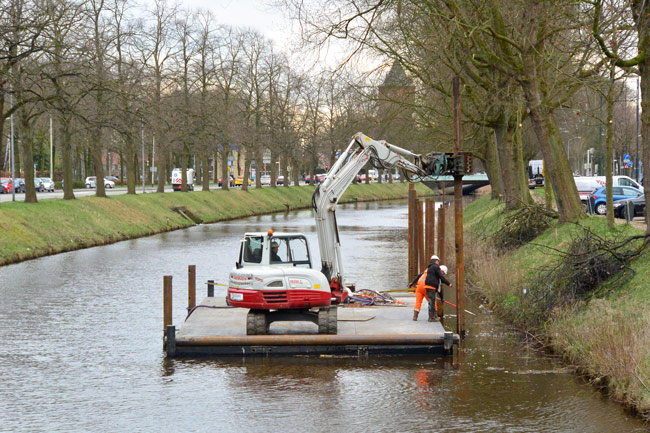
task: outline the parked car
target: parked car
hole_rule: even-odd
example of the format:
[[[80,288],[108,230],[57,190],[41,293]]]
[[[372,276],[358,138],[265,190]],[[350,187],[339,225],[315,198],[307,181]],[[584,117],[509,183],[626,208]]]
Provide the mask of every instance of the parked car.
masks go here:
[[[38,192],[42,192],[44,191],[44,187],[42,182],[40,178],[34,178],[35,190]]]
[[[242,176],[237,176],[234,182],[235,187],[236,186],[242,186],[244,182],[244,177]],[[251,184],[251,178],[247,179],[249,187]]]
[[[12,179],[10,178],[0,178],[0,193],[9,193],[13,192],[13,186]]]
[[[235,180],[233,176],[231,174],[229,177],[229,186],[232,187],[235,185]],[[221,187],[222,185],[222,178],[219,178],[218,181],[218,186]]]
[[[604,215],[606,212],[606,187],[601,187],[592,193],[589,199],[592,207],[598,215]],[[629,187],[622,187],[612,187],[612,193],[613,201],[635,198],[643,195],[643,192],[637,188]]]
[[[40,178],[43,185],[44,190],[50,192],[54,192],[55,190],[55,183],[49,178]]]
[[[529,178],[528,183],[529,189],[533,189],[537,187],[544,187],[544,177],[542,174],[538,173]]]
[[[282,176],[278,176],[278,178],[276,180],[276,185],[284,185],[284,176],[280,175]],[[288,186],[289,185],[291,185],[291,182],[289,178],[287,181]]]
[[[581,201],[587,206],[593,192],[599,188],[604,187],[606,182],[606,176],[576,176],[574,179]],[[638,183],[633,179],[627,176],[612,176],[613,187],[632,187],[643,191],[643,186]]]
[[[271,179],[270,175],[262,175],[260,178],[261,185],[270,185],[271,183]]]
[[[326,174],[324,173],[320,174],[315,174],[314,177],[314,184],[318,184],[322,183],[325,179],[326,178]],[[305,177],[305,182],[306,184],[310,184],[310,176],[308,175],[306,176]]]
[[[25,193],[25,183],[23,178],[15,178],[14,181],[14,189],[16,193]]]
[[[645,216],[645,198],[643,194],[635,198],[621,200],[617,201],[613,204],[614,210],[614,214],[616,218],[621,218],[625,219],[628,211],[628,203],[631,203],[633,211],[632,210],[631,218],[638,216]]]
[[[86,188],[96,188],[96,176],[91,176],[86,178],[85,182]],[[104,179],[104,184],[105,188],[114,188],[116,184],[112,181],[107,179]]]

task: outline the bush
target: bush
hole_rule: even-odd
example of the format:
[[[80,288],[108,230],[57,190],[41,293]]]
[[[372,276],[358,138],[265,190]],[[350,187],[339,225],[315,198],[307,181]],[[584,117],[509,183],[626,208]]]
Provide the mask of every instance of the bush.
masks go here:
[[[508,251],[519,247],[533,240],[543,232],[550,227],[554,220],[558,218],[557,212],[551,211],[540,205],[535,204],[531,205],[522,204],[521,208],[507,215],[502,226],[494,235],[494,241],[495,247],[501,251]]]

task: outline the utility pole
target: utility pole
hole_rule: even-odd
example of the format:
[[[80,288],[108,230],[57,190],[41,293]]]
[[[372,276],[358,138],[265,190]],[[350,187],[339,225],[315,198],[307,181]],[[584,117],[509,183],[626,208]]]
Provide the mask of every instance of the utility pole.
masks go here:
[[[15,201],[15,148],[14,129],[13,110],[10,118],[11,147],[11,165],[12,187],[12,201]],[[11,86],[10,91],[10,107],[13,109],[13,86]]]
[[[146,182],[145,175],[145,156],[144,135],[144,126],[142,125],[141,131],[142,151],[142,192],[145,193],[145,180]]]
[[[636,153],[634,156],[634,170],[636,174],[635,179],[638,183],[639,179],[639,97],[641,94],[641,82],[639,78],[640,77],[636,77]]]
[[[50,178],[53,182],[54,181],[53,170],[53,123],[52,116],[50,113],[50,166]]]
[[[465,303],[464,288],[464,248],[462,186],[463,173],[456,170],[454,174],[454,208],[455,230],[456,273],[457,329],[460,336],[464,339],[465,331],[464,308]],[[462,148],[461,102],[460,98],[461,84],[459,75],[453,78],[453,125],[454,147],[454,156],[458,161],[463,159],[461,154]]]

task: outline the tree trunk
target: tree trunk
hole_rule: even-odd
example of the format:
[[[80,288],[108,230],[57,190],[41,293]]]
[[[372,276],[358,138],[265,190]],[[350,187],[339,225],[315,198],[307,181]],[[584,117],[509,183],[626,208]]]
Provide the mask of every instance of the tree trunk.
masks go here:
[[[62,158],[63,178],[63,193],[64,191],[63,200],[70,200],[75,199],[73,188],[74,179],[73,178],[73,170],[71,134],[69,130],[69,118],[66,116],[62,116],[60,124],[60,130],[61,144],[63,152]]]
[[[534,67],[529,65],[526,68],[529,73],[528,79],[521,82],[532,124],[543,154],[545,166],[545,177],[551,184],[560,216],[560,222],[577,221],[585,216],[584,208],[580,200],[576,185],[573,179],[565,148],[562,143],[558,128],[551,112],[542,105],[542,99]]]
[[[613,203],[613,190],[612,192],[613,182],[612,176],[613,170],[613,149],[612,142],[614,130],[613,120],[613,116],[615,100],[615,68],[613,63],[610,68],[610,80],[606,100],[607,104],[606,143],[606,160],[605,164],[606,186],[606,217],[608,229],[613,229],[615,225]]]
[[[96,130],[92,140],[94,144],[90,150],[91,152],[91,156],[96,178],[96,196],[105,198],[106,194],[104,180],[104,172],[102,160],[102,153],[101,142],[102,134]]]
[[[156,192],[160,193],[164,193],[165,183],[166,185],[167,161],[167,153],[164,149],[164,146],[161,145],[158,154],[159,154],[158,163],[158,172],[157,181],[158,183]]]
[[[37,199],[34,180],[34,170],[32,144],[32,130],[26,113],[25,113],[24,108],[20,110],[21,114],[21,146],[23,167],[25,186],[25,197],[24,202],[29,203],[37,203]]]
[[[230,146],[225,144],[224,143],[221,157],[222,155],[222,190],[229,190],[229,186],[230,172],[228,165],[228,158],[230,151]]]
[[[240,148],[244,156],[244,169],[242,185],[242,190],[248,191],[248,180],[250,175],[250,171],[251,159],[249,156],[249,149],[240,144]]]
[[[209,186],[210,182],[209,169],[210,165],[209,162],[209,151],[204,151],[201,156],[202,172],[202,191],[208,191],[210,190]]]
[[[639,64],[639,68],[641,95],[641,124],[642,148],[640,152],[646,160],[642,172],[644,181],[650,180],[650,161],[647,161],[648,155],[650,155],[650,65],[648,65],[648,58],[646,61]],[[639,49],[644,49],[646,53],[650,52],[650,38],[640,38]],[[646,228],[646,234],[650,234],[650,211],[646,210],[645,214]],[[646,203],[650,203],[650,188],[647,183],[644,189],[644,197]],[[641,39],[646,42],[643,45]]]

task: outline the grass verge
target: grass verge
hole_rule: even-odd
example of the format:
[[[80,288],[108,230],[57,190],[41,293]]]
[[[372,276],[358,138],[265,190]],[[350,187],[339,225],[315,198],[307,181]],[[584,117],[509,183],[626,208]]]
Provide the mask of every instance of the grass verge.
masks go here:
[[[179,208],[186,209],[186,214],[207,224],[231,219],[311,207],[311,200],[315,187],[310,186],[253,189],[246,192],[238,189],[203,192],[125,195],[117,195],[107,198],[85,197],[74,200],[50,199],[34,204],[18,202],[0,204],[0,266],[56,253],[85,248],[192,226],[196,223],[172,209]],[[387,184],[356,184],[349,187],[340,202],[370,201],[406,198],[408,194],[408,183]],[[417,184],[416,189],[420,195],[430,194],[431,190],[421,184]]]
[[[630,278],[616,279],[604,283],[589,296],[561,302],[539,321],[538,311],[543,307],[532,300],[530,288],[559,266],[562,255],[576,239],[583,235],[585,226],[596,235],[618,239],[644,233],[640,229],[622,224],[608,232],[605,218],[590,217],[577,224],[554,225],[527,244],[501,255],[496,254],[490,239],[506,221],[503,205],[485,196],[467,206],[464,217],[468,283],[484,297],[498,313],[543,344],[562,356],[579,371],[585,373],[596,385],[607,389],[613,398],[635,409],[645,420],[650,420],[650,288],[650,255],[646,252],[631,262]],[[556,288],[548,286],[549,294]]]

